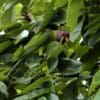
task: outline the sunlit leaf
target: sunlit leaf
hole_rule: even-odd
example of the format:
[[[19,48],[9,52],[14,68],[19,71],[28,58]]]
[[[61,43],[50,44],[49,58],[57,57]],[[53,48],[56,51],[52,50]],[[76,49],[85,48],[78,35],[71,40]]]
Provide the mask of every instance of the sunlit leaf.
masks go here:
[[[100,85],[100,77],[99,79],[100,75],[100,70],[96,72],[92,80],[92,82],[90,86],[89,93],[90,95],[94,90],[95,92],[96,87],[99,87]]]
[[[25,54],[32,52],[34,52],[38,47],[44,43],[46,43],[46,41],[51,37],[49,36],[53,33],[50,31],[45,32],[44,34],[40,34],[42,33],[36,35],[32,37],[30,41],[24,46],[25,52]]]
[[[34,82],[25,88],[22,92],[22,94],[28,93],[28,92],[32,91],[32,90],[37,88],[43,83],[47,81],[49,81],[49,77],[43,77],[39,79]]]
[[[81,7],[83,6],[82,3],[83,5],[82,1],[83,2],[82,0],[76,0],[72,1],[74,0],[69,0],[68,3],[67,17],[66,22],[68,26],[69,28],[70,26],[70,30],[73,31],[73,29],[74,29],[76,24],[77,24],[78,19]]]
[[[15,61],[19,59],[21,55],[24,51],[24,49],[22,45],[15,51],[15,52],[13,56],[13,60]]]
[[[95,96],[93,100],[99,100],[100,98],[100,89],[99,89]]]
[[[62,52],[64,47],[63,46],[61,43],[54,41],[55,42],[51,42],[48,46],[46,52],[47,52],[47,56],[50,57],[56,57]]]
[[[54,5],[54,9],[57,9],[64,6],[64,4],[65,6],[68,1],[66,0],[56,0],[55,4]]]
[[[0,53],[1,53],[11,45],[11,41],[7,41],[0,43]]]

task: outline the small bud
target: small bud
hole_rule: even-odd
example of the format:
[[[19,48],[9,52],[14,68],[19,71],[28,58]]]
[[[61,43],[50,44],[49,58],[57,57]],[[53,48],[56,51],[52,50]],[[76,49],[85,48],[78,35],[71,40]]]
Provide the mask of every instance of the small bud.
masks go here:
[[[58,41],[62,41],[64,44],[64,41],[65,43],[68,38],[69,40],[69,32],[61,30],[58,30],[57,33],[56,37]],[[63,39],[64,40],[62,40],[62,39]]]

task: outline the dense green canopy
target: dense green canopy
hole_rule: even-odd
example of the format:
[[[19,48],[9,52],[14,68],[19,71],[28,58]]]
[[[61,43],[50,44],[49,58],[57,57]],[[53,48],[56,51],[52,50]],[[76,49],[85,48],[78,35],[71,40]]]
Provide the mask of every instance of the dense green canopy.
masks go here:
[[[100,39],[100,0],[0,0],[0,100],[99,100],[100,98]]]

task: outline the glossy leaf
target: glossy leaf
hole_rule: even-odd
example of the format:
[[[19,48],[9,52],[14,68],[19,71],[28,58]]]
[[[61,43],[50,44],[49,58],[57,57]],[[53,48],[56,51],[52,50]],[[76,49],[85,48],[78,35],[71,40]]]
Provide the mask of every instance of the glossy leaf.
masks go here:
[[[55,94],[51,94],[48,96],[48,100],[60,100],[58,96]]]
[[[71,32],[70,37],[70,39],[73,43],[79,36],[80,38],[80,34],[82,30],[83,24],[84,17],[78,24],[77,22],[75,29]]]
[[[52,72],[57,66],[58,62],[58,58],[49,58],[47,63],[49,70],[49,72]]]
[[[0,93],[2,93],[6,95],[7,97],[8,95],[8,93],[6,84],[1,81],[0,82]]]
[[[60,71],[62,75],[73,75],[79,73],[82,69],[82,65],[81,67],[82,63],[81,62],[73,60],[73,59],[64,58],[62,59],[61,60],[58,65],[59,67],[59,71]]]

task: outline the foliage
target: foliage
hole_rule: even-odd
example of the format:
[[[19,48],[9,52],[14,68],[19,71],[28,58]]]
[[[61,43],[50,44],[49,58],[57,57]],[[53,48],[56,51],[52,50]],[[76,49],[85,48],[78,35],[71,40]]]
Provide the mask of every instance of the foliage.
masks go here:
[[[99,100],[100,94],[100,52],[100,11],[99,13],[100,5],[100,0],[0,0],[0,100]]]

